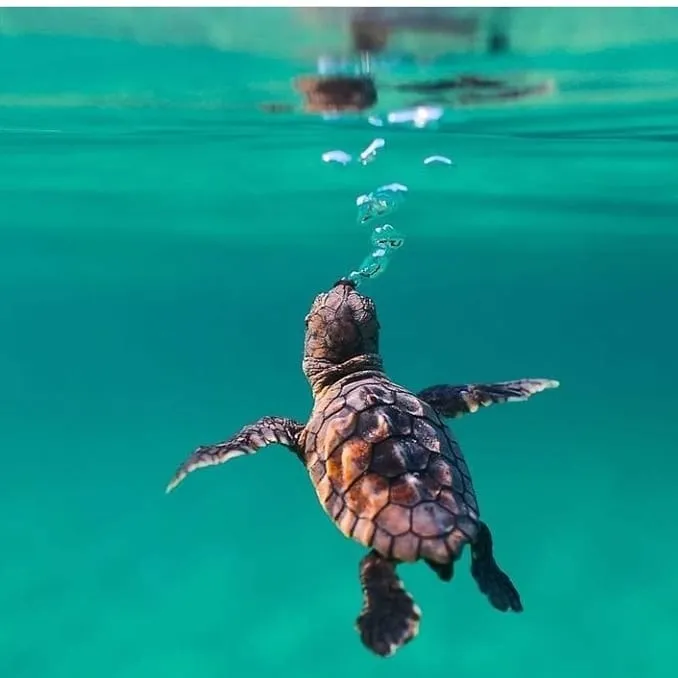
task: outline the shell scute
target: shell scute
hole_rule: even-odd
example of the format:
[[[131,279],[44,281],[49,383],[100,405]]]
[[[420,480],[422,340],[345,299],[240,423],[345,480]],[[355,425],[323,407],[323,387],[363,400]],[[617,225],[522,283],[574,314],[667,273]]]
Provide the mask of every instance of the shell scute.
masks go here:
[[[390,438],[375,445],[372,451],[370,469],[373,472],[386,477],[396,477],[408,471],[408,455],[407,442],[399,438]]]
[[[367,472],[372,458],[372,446],[361,438],[357,437],[353,437],[345,442],[337,451],[341,453],[341,468],[340,472],[341,482],[344,489],[349,487],[361,476]]]
[[[413,507],[425,499],[430,499],[425,494],[425,489],[417,479],[411,474],[406,474],[393,480],[390,489],[390,500],[398,505],[406,507]]]
[[[413,429],[413,434],[417,441],[425,448],[431,452],[440,453],[445,444],[444,442],[441,443],[441,432],[433,426],[430,422],[422,418],[418,417],[414,418]]]
[[[385,531],[377,526],[372,539],[372,547],[385,557],[390,558],[392,554],[393,537]]]
[[[356,515],[344,504],[342,510],[336,520],[339,527],[344,534],[348,536],[352,535],[358,519]]]
[[[395,537],[393,542],[392,553],[393,557],[404,562],[415,562],[419,556],[419,552],[421,541],[419,537],[409,530],[408,532]]]
[[[306,454],[307,459],[316,454],[316,434],[311,432],[307,429],[304,433],[301,440],[301,444]]]
[[[361,380],[351,380],[339,386],[341,396],[347,398],[349,394],[350,394],[358,389],[362,389],[370,386],[370,384],[365,384],[365,382]]]
[[[402,437],[406,437],[412,435],[413,425],[413,419],[410,415],[394,406],[387,405],[380,408],[389,422],[394,436],[397,435]]]
[[[477,516],[479,508],[478,510],[477,500],[475,494],[472,490],[467,490],[463,495],[464,502],[467,508],[471,511]]]
[[[364,546],[368,547],[371,545],[373,536],[376,528],[374,521],[363,517],[359,517],[356,522],[352,532],[353,533],[347,536],[352,536],[353,538]]]
[[[439,486],[446,487],[452,487],[457,474],[453,474],[452,469],[449,462],[440,455],[435,455],[430,461],[427,470],[427,475],[436,482]],[[458,485],[459,491],[463,491],[463,485]]]
[[[422,502],[413,508],[412,523],[412,529],[414,533],[424,538],[429,537],[437,537],[448,532],[454,527],[455,521],[454,516],[442,508],[435,502]]]
[[[443,489],[438,496],[437,500],[439,505],[448,511],[453,515],[458,515],[463,512],[460,509],[460,508],[451,491],[447,489]]]
[[[357,435],[369,443],[376,444],[388,438],[392,435],[392,424],[387,415],[382,408],[376,408],[360,413],[357,426]]]
[[[341,495],[334,491],[330,495],[326,501],[325,504],[328,513],[332,519],[336,521],[341,513],[345,506],[344,501]]]
[[[350,409],[344,408],[325,421],[317,435],[316,442],[317,451],[320,457],[326,459],[345,441],[353,435],[358,424],[358,415]]]
[[[324,475],[315,485],[317,495],[323,505],[327,506],[327,503],[333,491],[332,483],[328,475]]]
[[[429,404],[421,400],[414,395],[404,390],[398,390],[396,393],[396,406],[416,418],[424,418],[436,424],[440,424],[440,420],[435,411]]]
[[[470,541],[474,541],[478,533],[478,521],[469,515],[463,515],[457,517],[457,529]]]
[[[389,500],[389,483],[385,478],[373,473],[369,473],[359,478],[346,492],[346,503],[349,508],[360,517],[373,521],[377,514],[385,507]]]
[[[417,475],[417,479],[422,488],[422,494],[425,494],[425,500],[432,501],[437,501],[438,498],[441,492],[444,488],[437,479],[428,472],[425,472]]]
[[[313,482],[316,486],[320,482],[327,472],[326,463],[322,460],[318,458],[317,454],[315,454],[313,459],[309,460],[308,466],[308,470],[311,478]]]
[[[409,438],[403,442],[405,449],[405,453],[407,469],[412,472],[423,472],[427,468],[431,458],[431,452],[422,445],[418,439]]]
[[[363,385],[348,392],[345,397],[347,405],[357,411],[361,411],[379,405],[389,406],[395,403],[395,395],[394,391],[381,384],[375,383],[376,384]]]
[[[339,412],[347,406],[346,400],[341,396],[336,396],[330,400],[322,411],[323,419],[326,420],[334,415]]]
[[[408,508],[391,503],[388,503],[379,513],[376,520],[377,526],[385,531],[392,536],[398,536],[409,532],[411,528],[411,512]]]

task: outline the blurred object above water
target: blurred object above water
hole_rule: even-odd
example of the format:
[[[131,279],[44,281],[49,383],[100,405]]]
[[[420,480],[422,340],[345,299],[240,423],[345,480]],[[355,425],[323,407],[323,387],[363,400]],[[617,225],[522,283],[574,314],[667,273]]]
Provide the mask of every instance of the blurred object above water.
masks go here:
[[[377,102],[377,89],[372,79],[368,77],[347,77],[343,76],[325,77],[304,76],[296,79],[294,83],[295,87],[305,98],[305,104],[304,109],[309,112],[360,111],[371,108]]]
[[[393,110],[384,117],[389,124],[411,122],[417,127],[425,127],[431,120],[419,120],[418,111],[430,110],[429,103],[455,106],[489,103],[552,93],[554,89],[552,80],[525,85],[500,78],[488,78],[473,74],[422,80],[403,80],[411,74],[413,64],[425,69],[431,54],[437,51],[447,53],[478,51],[490,54],[506,53],[510,48],[509,9],[496,9],[483,16],[474,11],[457,8],[352,8],[336,11],[312,9],[300,10],[313,21],[313,30],[334,29],[346,34],[343,46],[325,47],[317,62],[318,75],[296,78],[295,87],[306,98],[302,106],[304,111],[314,113],[337,113],[369,110],[378,103],[379,93],[390,91],[391,106],[399,105],[408,108],[398,117]],[[392,53],[391,46],[399,37],[418,40],[416,49],[405,57]],[[373,124],[384,124],[384,120],[377,117],[369,120]],[[407,94],[418,94],[419,98],[412,100]]]
[[[556,106],[674,100],[678,89],[678,72],[673,66],[678,34],[678,8],[85,8],[0,8],[0,105],[3,109],[88,108],[98,109],[241,111],[245,116],[256,110],[283,116],[306,113],[329,119],[357,114],[374,126],[392,125],[395,112],[443,109],[442,123],[461,121],[460,114],[448,115],[450,109],[502,107],[516,103]],[[407,124],[417,126],[417,115]]]

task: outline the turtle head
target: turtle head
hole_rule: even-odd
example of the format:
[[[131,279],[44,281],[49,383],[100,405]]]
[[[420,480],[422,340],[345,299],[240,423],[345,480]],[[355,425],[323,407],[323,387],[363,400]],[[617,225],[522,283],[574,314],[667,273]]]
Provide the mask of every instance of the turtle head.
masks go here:
[[[379,326],[375,305],[372,299],[359,293],[354,283],[347,279],[340,279],[329,291],[317,295],[305,319],[306,325],[303,369],[314,388],[317,381],[328,381],[324,378],[320,379],[321,373],[326,372],[340,376],[347,373],[381,363],[378,356],[379,346]]]

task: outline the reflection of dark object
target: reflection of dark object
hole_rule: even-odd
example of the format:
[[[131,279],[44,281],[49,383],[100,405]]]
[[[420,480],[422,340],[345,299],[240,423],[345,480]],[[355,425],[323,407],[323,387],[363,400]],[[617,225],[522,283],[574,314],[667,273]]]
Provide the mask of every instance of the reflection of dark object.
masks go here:
[[[474,35],[479,27],[479,21],[477,17],[471,16],[453,16],[448,8],[441,13],[437,8],[361,8],[353,11],[351,21],[352,25],[359,23],[380,27],[381,30],[389,32],[394,31],[432,33],[444,33],[467,37]]]
[[[512,11],[510,7],[503,7],[501,8],[495,8],[490,15],[490,23],[488,31],[487,46],[488,52],[492,54],[501,54],[510,51],[510,42]]]
[[[500,79],[471,75],[462,75],[455,78],[387,85],[383,88],[400,93],[419,95],[416,100],[402,101],[398,105],[405,107],[462,105],[489,104],[551,94],[554,90],[554,83],[550,80],[532,84],[522,84]],[[333,76],[306,76],[295,79],[294,88],[304,96],[303,110],[308,113],[357,112],[371,108],[377,103],[378,97],[376,85],[372,79],[367,77]],[[285,102],[261,102],[258,109],[271,114],[293,113],[299,110],[295,105]]]
[[[357,111],[368,109],[377,103],[377,91],[372,79],[365,77],[333,76],[329,77],[311,76],[296,78],[294,84],[296,89],[304,95],[306,99],[305,110],[312,112]]]
[[[354,51],[359,52],[379,53],[387,46],[390,30],[385,26],[377,22],[366,20],[367,21],[355,20],[351,24],[352,47]]]
[[[532,85],[519,85],[503,80],[467,75],[456,78],[431,81],[408,83],[392,86],[395,91],[431,95],[426,99],[410,103],[414,106],[422,106],[435,104],[442,105],[453,103],[460,105],[467,105],[519,99],[528,97],[548,94],[553,91],[553,82],[547,81]],[[445,92],[453,92],[454,96],[445,97]]]
[[[495,79],[490,79],[474,76],[462,76],[452,79],[445,79],[415,83],[408,83],[401,85],[396,85],[394,89],[404,92],[426,93],[439,92],[456,89],[469,88],[496,88],[505,86],[505,82]]]
[[[357,52],[379,53],[386,49],[391,34],[397,32],[424,33],[442,33],[466,37],[473,35],[478,27],[478,21],[474,18],[454,17],[441,15],[435,11],[427,10],[422,11],[413,8],[393,9],[370,8],[358,10],[352,16],[350,27],[353,50]]]
[[[517,86],[506,83],[503,88],[491,92],[475,90],[477,91],[470,90],[460,93],[457,102],[462,105],[467,105],[489,103],[505,100],[515,100],[534,96],[545,95],[553,93],[554,85],[552,81],[545,81],[541,83],[533,85]]]
[[[295,108],[292,104],[281,102],[266,102],[259,104],[260,111],[261,110],[268,113],[289,113],[294,112]]]
[[[509,37],[507,34],[500,32],[492,32],[488,41],[488,51],[493,54],[500,54],[508,52],[510,48],[510,42]]]

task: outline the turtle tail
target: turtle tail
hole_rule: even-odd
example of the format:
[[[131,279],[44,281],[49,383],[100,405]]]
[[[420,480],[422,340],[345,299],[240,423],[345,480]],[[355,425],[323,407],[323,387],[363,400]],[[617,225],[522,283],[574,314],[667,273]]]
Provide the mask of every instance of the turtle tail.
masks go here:
[[[386,657],[393,655],[398,649],[413,639],[418,633],[421,614],[420,610],[411,597],[405,590],[402,582],[396,573],[396,563],[383,557],[373,550],[360,563],[360,577],[364,601],[363,608],[356,624],[363,643],[366,647],[379,656]]]

